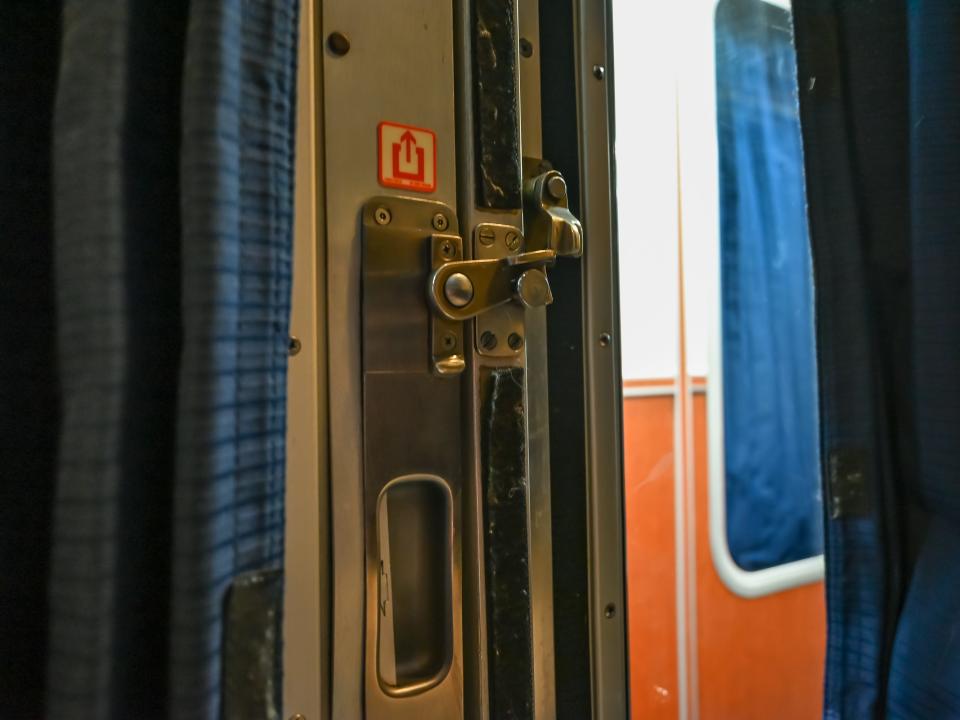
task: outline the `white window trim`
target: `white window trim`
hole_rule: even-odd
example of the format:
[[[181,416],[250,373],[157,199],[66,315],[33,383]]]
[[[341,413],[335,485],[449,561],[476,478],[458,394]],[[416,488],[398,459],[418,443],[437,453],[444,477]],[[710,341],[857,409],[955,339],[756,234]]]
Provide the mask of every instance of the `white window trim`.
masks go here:
[[[710,268],[708,294],[714,301],[709,323],[707,388],[708,469],[708,504],[709,542],[713,563],[722,582],[736,595],[746,598],[755,598],[820,581],[824,576],[824,557],[820,555],[755,571],[745,570],[734,561],[728,544],[726,516],[726,481],[724,443],[722,341],[721,337],[722,303],[720,284],[718,144],[716,134],[715,51],[714,17],[719,0],[703,0],[697,3],[696,12],[679,52],[688,59],[681,65],[678,84],[680,165],[682,213],[685,241],[685,253],[704,252]],[[764,0],[779,7],[790,9],[790,0]]]

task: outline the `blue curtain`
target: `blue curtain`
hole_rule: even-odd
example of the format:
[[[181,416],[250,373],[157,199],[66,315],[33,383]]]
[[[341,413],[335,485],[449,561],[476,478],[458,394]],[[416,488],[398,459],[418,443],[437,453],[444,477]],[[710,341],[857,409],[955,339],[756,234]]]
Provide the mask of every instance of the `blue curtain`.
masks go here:
[[[720,191],[723,386],[727,532],[732,558],[745,570],[756,570],[819,554],[823,548],[822,507],[819,486],[817,432],[818,427],[812,279],[806,217],[794,57],[789,12],[759,0],[721,0],[715,17]]]
[[[824,715],[832,719],[887,718],[899,720],[960,718],[960,295],[960,204],[960,6],[953,0],[808,0],[793,4],[811,236],[815,269],[822,419],[823,477],[827,500],[826,536],[828,635]]]
[[[20,355],[6,359],[15,342],[4,324],[0,384],[3,425],[13,436],[2,448],[0,471],[20,473],[3,514],[30,507],[24,518],[3,526],[0,622],[22,619],[13,652],[22,645],[24,665],[6,648],[0,679],[0,716],[77,719],[272,717],[279,708],[279,645],[264,651],[263,705],[251,715],[225,711],[224,677],[230,675],[223,635],[230,634],[231,598],[258,584],[250,578],[277,578],[282,564],[286,369],[291,262],[294,103],[297,0],[67,0],[49,3],[13,0],[0,9],[2,51],[0,87],[6,99],[0,112],[3,152],[15,152],[19,163],[2,163],[0,218],[21,218],[3,229],[23,257],[2,261],[4,317],[21,326]],[[271,608],[264,637],[279,639],[277,607]],[[23,567],[28,584],[18,593],[6,589]],[[36,546],[39,564],[22,561]]]

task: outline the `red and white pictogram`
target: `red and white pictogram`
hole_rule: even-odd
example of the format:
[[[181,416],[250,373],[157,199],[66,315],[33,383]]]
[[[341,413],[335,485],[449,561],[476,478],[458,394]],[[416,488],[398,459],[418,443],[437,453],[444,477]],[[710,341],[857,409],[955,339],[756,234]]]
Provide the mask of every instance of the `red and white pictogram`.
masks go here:
[[[436,188],[436,134],[430,130],[384,121],[378,125],[378,174],[380,184],[387,187],[407,189],[422,192],[434,192]]]

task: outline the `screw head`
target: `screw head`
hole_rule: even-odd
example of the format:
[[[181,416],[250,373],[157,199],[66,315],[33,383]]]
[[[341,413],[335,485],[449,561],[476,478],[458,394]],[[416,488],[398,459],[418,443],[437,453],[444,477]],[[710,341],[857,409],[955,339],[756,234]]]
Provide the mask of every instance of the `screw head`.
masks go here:
[[[474,290],[471,280],[464,273],[452,273],[446,280],[444,284],[444,293],[448,302],[455,307],[461,308],[469,304],[473,298]]]
[[[441,339],[441,343],[444,349],[448,351],[451,351],[455,349],[457,345],[457,339],[454,333],[448,331],[443,334]]]
[[[334,31],[328,36],[327,45],[331,53],[339,57],[346,55],[349,51],[351,46],[348,38],[342,33],[338,31]]]
[[[605,69],[603,65],[598,64],[593,66],[593,74],[596,79],[600,80],[604,79],[605,75]]]
[[[608,619],[612,619],[616,614],[616,607],[612,602],[606,605],[604,612],[604,616]]]
[[[481,335],[479,341],[481,348],[488,351],[495,349],[498,343],[496,335],[489,331],[484,331]]]
[[[449,225],[447,217],[442,213],[437,212],[432,219],[432,224],[434,228],[438,231],[443,231],[447,229]]]
[[[494,231],[488,227],[480,230],[478,236],[479,241],[483,246],[490,247],[495,241],[496,236]]]
[[[441,254],[445,260],[451,260],[455,255],[455,248],[453,244],[448,241],[444,241],[440,248]]]
[[[515,351],[519,351],[523,347],[524,341],[522,336],[517,333],[511,333],[508,337],[508,344],[511,349]]]
[[[380,225],[386,225],[391,222],[392,216],[389,210],[385,207],[380,206],[374,212],[374,218],[376,223]]]
[[[565,181],[563,177],[558,174],[552,176],[548,179],[546,188],[550,196],[557,201],[561,201],[566,198],[567,190]]]
[[[532,57],[533,53],[533,46],[531,42],[526,38],[520,38],[519,45],[519,50],[522,57],[527,58]]]
[[[516,231],[508,231],[505,236],[505,243],[508,250],[513,251],[517,250],[519,248],[521,241],[521,236]]]
[[[608,347],[612,341],[612,336],[608,333],[602,333],[599,338],[599,343],[601,347]]]
[[[295,336],[290,336],[288,346],[288,354],[291,356],[295,356],[300,352],[302,348],[302,344],[299,338]]]

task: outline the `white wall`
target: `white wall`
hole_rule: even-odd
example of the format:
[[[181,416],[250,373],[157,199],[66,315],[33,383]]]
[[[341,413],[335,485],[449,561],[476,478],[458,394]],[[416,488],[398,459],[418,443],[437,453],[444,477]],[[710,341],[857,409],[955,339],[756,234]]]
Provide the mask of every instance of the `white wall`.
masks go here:
[[[613,0],[616,147],[620,274],[622,363],[624,380],[674,377],[678,371],[678,179],[677,175],[675,38],[672,2],[656,3],[634,0]]]

